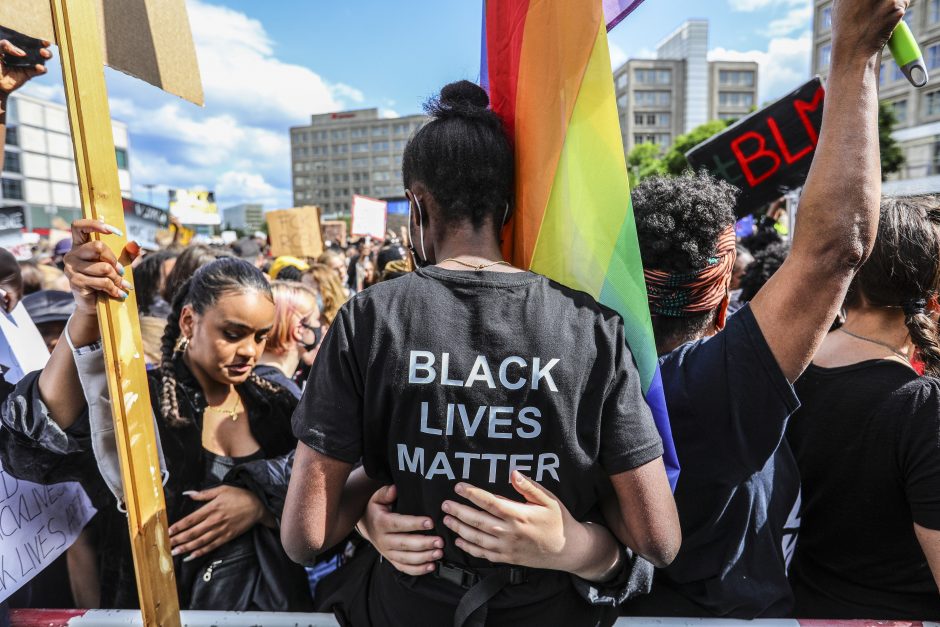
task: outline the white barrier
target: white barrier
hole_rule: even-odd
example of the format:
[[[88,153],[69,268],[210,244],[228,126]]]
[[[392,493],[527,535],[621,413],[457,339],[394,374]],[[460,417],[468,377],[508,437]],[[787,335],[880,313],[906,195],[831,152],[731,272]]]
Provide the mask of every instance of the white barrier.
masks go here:
[[[940,627],[940,623],[913,621],[821,620],[767,619],[750,621],[726,619],[681,618],[619,618],[616,627],[849,627]],[[181,611],[182,627],[337,627],[338,623],[331,614],[262,612]],[[135,610],[31,610],[14,610],[10,611],[11,627],[138,627],[142,625],[141,614]]]

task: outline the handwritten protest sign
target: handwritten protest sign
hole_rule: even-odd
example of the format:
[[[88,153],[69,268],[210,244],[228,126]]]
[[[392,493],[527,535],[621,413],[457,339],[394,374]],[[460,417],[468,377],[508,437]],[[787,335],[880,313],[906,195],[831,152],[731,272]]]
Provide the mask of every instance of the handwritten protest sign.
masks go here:
[[[310,257],[314,258],[319,256],[323,251],[320,227],[319,210],[313,205],[290,209],[271,211],[266,214],[266,218],[269,228],[272,255],[276,257],[286,255],[294,256],[300,258]]]
[[[378,240],[384,240],[386,236],[387,212],[388,202],[354,194],[352,206],[351,229],[352,237],[368,236]]]
[[[824,91],[820,78],[816,77],[793,92],[769,106],[746,117],[719,134],[693,148],[686,156],[693,170],[705,169],[741,189],[736,212],[742,216],[755,210],[803,184],[812,162],[822,123]]]
[[[16,383],[26,374],[44,367],[49,357],[49,353],[42,337],[22,303],[19,303],[10,314],[0,310],[0,369],[3,373],[3,377],[10,383]]]
[[[75,541],[82,530],[96,512],[81,486],[75,482],[43,485],[16,479],[0,467],[0,602],[5,600],[63,553]]]
[[[322,240],[345,246],[347,238],[347,223],[342,220],[336,220],[334,221],[323,221],[321,224]]]

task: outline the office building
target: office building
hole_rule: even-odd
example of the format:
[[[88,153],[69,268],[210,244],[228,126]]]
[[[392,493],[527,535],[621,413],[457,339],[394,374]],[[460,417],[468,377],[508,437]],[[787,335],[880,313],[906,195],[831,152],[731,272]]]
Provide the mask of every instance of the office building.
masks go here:
[[[252,203],[244,203],[237,205],[223,208],[221,218],[223,229],[228,230],[234,230],[236,229],[251,233],[261,230],[265,220],[263,208],[262,204]]]
[[[43,230],[51,228],[53,219],[57,217],[68,223],[81,216],[80,198],[67,110],[64,105],[16,92],[10,96],[8,104],[6,143],[2,175],[2,195],[0,206],[24,206],[27,230]],[[129,140],[126,124],[111,120],[122,196],[129,197],[131,192],[131,178],[129,170]]]
[[[893,134],[905,155],[905,163],[899,173],[890,175],[890,179],[909,179],[940,175],[940,0],[914,0],[907,12],[905,18],[922,50],[930,79],[925,87],[919,89],[911,86],[886,49],[880,70],[880,98],[892,105],[898,121]],[[812,73],[827,77],[831,55],[831,28],[832,0],[815,0],[813,27],[813,44]],[[933,191],[940,191],[940,186],[934,186]]]
[[[708,22],[704,20],[689,20],[684,23],[658,45],[654,59],[631,59],[614,71],[614,77],[624,145],[626,152],[641,143],[654,143],[665,149],[680,135],[712,119],[736,119],[744,116],[757,105],[758,66],[755,62],[708,61]]]
[[[394,118],[382,118],[377,108],[312,115],[310,125],[290,128],[294,206],[311,205],[319,206],[325,219],[350,215],[352,195],[357,194],[379,198],[401,197],[403,190],[401,178],[401,157],[408,139],[427,119],[423,114]]]

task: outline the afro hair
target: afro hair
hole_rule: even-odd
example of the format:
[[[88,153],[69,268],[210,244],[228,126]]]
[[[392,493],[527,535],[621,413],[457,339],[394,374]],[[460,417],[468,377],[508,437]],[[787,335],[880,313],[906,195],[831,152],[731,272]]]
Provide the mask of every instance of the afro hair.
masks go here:
[[[706,266],[709,258],[716,256],[719,237],[735,220],[734,208],[738,190],[730,184],[715,179],[703,171],[699,173],[688,172],[678,177],[650,177],[641,182],[632,193],[632,199],[641,253],[644,267],[674,272],[683,272],[700,269]]]

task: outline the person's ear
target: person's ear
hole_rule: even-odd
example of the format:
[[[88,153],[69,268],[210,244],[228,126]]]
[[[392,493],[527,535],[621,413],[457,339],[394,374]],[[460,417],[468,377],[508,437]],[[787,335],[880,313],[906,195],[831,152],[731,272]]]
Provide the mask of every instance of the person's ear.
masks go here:
[[[196,313],[191,305],[185,305],[181,312],[179,322],[181,336],[191,340],[194,330]]]

